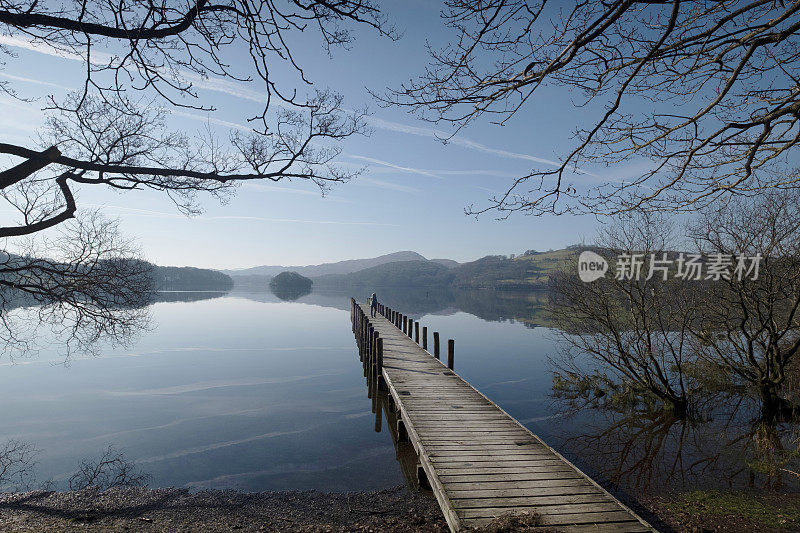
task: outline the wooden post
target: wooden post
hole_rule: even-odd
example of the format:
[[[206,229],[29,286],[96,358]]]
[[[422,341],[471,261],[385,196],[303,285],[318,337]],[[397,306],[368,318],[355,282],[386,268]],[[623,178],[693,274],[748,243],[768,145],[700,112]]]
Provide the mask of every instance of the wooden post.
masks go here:
[[[418,345],[420,340],[419,335],[419,323],[418,321],[414,323],[415,327],[415,341]]]
[[[367,363],[368,367],[367,374],[369,381],[373,388],[373,393],[375,389],[375,361],[376,355],[375,353],[376,349],[375,345],[377,344],[378,338],[378,332],[373,330],[371,325],[370,327],[369,346],[369,359]]]
[[[363,363],[364,375],[366,378],[370,374],[368,373],[369,363],[367,348],[367,334],[366,323],[362,321],[360,329],[361,346],[360,347],[361,359]]]
[[[407,333],[410,338],[413,337],[413,323],[414,323],[413,319],[409,318],[408,325],[408,331]]]
[[[422,336],[422,345],[423,349],[427,350],[427,327],[423,327]]]
[[[376,367],[377,363],[377,347],[379,340],[379,333],[376,331],[374,331],[372,339],[372,348],[371,369],[372,373],[373,387],[377,386],[376,385],[377,375]]]
[[[364,346],[364,342],[366,335],[364,329],[364,323],[359,312],[359,329],[358,333],[359,343],[359,348],[362,352],[363,357]]]
[[[398,418],[397,423],[397,439],[398,443],[404,443],[409,442],[408,434],[403,420]]]
[[[426,474],[421,464],[418,464],[416,469],[417,471],[417,480],[419,487],[430,490],[431,487]]]
[[[386,390],[386,384],[382,374],[383,364],[383,339],[378,336],[376,344],[376,370],[377,382],[378,390]]]
[[[434,355],[438,360],[440,357],[440,349],[439,336],[439,332],[435,332],[433,333],[434,339]]]
[[[375,411],[375,422],[374,429],[376,433],[380,433],[381,431],[382,419],[382,414],[383,410],[379,407],[381,406],[379,404]]]
[[[402,329],[403,333],[407,333],[407,327],[408,317],[405,315],[403,315],[402,324]]]
[[[453,370],[454,366],[454,340],[449,338],[448,343],[448,368],[452,370]]]

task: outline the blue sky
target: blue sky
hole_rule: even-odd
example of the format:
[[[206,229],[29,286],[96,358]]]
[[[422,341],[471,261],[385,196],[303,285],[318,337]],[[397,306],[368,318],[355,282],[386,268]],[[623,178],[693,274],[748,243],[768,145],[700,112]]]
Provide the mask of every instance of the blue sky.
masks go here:
[[[427,59],[426,40],[439,45],[449,38],[438,18],[437,3],[417,1],[389,4],[387,14],[404,36],[396,43],[361,28],[350,50],[337,49],[329,59],[316,38],[299,39],[293,46],[310,79],[319,87],[327,86],[345,95],[347,108],[370,105],[372,135],[347,139],[339,163],[354,167],[369,167],[358,179],[337,186],[323,199],[313,184],[301,182],[247,183],[224,206],[212,198],[202,198],[203,214],[192,219],[181,215],[165,195],[149,190],[122,194],[92,186],[78,190],[79,206],[87,210],[101,207],[106,214],[120,219],[122,231],[136,239],[148,259],[161,265],[189,265],[214,268],[234,268],[268,264],[308,264],[372,256],[400,250],[414,250],[430,258],[443,257],[465,262],[489,254],[519,253],[529,248],[544,250],[593,239],[598,222],[592,217],[531,217],[520,215],[499,221],[490,213],[477,219],[464,215],[465,205],[481,206],[492,193],[502,192],[516,175],[528,172],[539,160],[553,160],[570,147],[576,120],[586,114],[572,106],[572,95],[562,89],[547,88],[505,127],[478,121],[445,145],[435,138],[435,130],[449,132],[448,127],[419,121],[401,109],[381,109],[366,91],[394,87],[422,72]],[[58,95],[81,82],[80,62],[29,49],[23,42],[3,39],[19,56],[7,61],[0,75],[24,95]],[[201,95],[219,108],[215,113],[181,112],[170,118],[171,126],[192,131],[203,129],[210,119],[216,129],[222,121],[241,125],[257,108],[255,87],[227,82],[214,90],[200,89]],[[28,104],[0,95],[0,131],[7,142],[31,144],[43,119],[41,99]],[[605,170],[623,175],[625,168]],[[598,177],[582,176],[580,180],[597,181]]]

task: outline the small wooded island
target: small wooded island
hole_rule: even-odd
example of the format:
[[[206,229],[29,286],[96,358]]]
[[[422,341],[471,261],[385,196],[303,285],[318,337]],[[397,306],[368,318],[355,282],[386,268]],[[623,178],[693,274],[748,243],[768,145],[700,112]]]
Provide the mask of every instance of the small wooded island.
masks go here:
[[[313,285],[312,280],[293,271],[285,271],[280,273],[270,280],[269,286],[272,292],[282,300],[293,300],[310,293]]]

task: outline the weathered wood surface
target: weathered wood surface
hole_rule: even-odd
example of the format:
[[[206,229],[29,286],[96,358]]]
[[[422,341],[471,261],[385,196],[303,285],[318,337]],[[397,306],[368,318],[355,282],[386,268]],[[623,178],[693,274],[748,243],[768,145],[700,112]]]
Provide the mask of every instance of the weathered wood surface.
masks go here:
[[[652,527],[563,457],[420,346],[401,329],[406,317],[380,307],[377,317],[371,318],[369,305],[353,303],[352,315],[356,336],[363,347],[366,376],[374,375],[376,384],[386,388],[397,417],[398,426],[393,433],[401,438],[407,437],[419,457],[420,469],[437,498],[452,532],[484,524],[498,516],[511,513],[534,512],[542,516],[542,525],[560,531],[591,532],[638,532],[655,531]],[[381,339],[382,364],[377,364],[377,338]],[[397,321],[393,323],[380,314],[381,310]],[[365,337],[372,332],[371,342]]]

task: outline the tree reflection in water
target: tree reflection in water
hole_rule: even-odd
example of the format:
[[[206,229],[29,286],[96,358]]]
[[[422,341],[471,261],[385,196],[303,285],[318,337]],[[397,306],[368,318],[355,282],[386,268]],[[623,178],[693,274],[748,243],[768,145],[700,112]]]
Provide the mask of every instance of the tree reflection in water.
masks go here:
[[[794,473],[800,471],[800,435],[796,424],[779,424],[761,417],[756,402],[730,404],[717,396],[715,401],[708,401],[703,413],[690,417],[679,418],[660,410],[616,410],[606,407],[568,407],[578,423],[564,424],[556,436],[560,441],[560,448],[596,477],[613,488],[631,494],[662,493],[666,490],[689,490],[710,488],[792,490],[800,488],[800,477]]]

